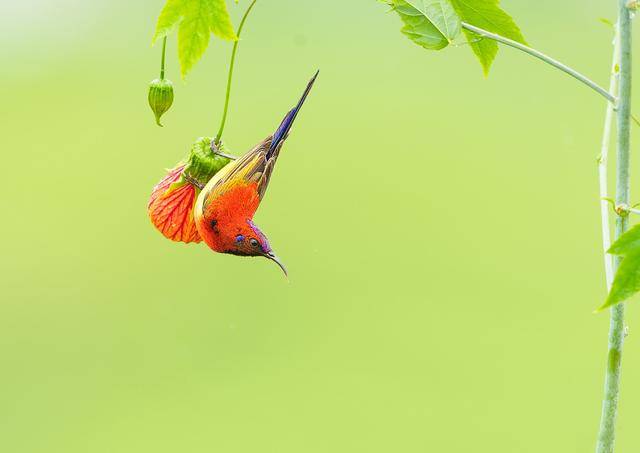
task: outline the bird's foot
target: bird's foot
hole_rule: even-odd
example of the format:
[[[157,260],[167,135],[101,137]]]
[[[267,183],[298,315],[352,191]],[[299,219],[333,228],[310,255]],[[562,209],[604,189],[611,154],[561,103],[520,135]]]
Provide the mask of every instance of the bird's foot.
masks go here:
[[[184,179],[192,185],[196,187],[200,190],[204,190],[204,185],[194,178],[189,174],[185,171],[183,174]]]
[[[213,154],[232,160],[236,160],[238,158],[237,157],[226,153],[221,150],[220,148],[224,146],[221,141],[217,146],[215,140],[212,140],[211,143],[210,148]],[[221,145],[223,146],[218,146]]]

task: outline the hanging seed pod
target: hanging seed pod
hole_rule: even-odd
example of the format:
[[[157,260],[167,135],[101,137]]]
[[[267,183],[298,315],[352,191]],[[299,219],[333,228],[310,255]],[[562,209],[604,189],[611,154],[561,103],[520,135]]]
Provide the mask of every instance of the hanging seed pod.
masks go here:
[[[174,98],[173,85],[171,81],[167,79],[155,79],[150,83],[148,97],[149,104],[155,116],[157,125],[162,126],[160,120],[163,114],[168,111],[172,104]]]

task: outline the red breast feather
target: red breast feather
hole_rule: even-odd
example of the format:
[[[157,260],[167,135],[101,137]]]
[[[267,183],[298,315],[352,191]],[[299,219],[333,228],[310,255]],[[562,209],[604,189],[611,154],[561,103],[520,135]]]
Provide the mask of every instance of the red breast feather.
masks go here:
[[[248,184],[240,184],[211,201],[207,207],[198,227],[201,236],[212,249],[218,252],[224,252],[234,249],[235,239],[238,234],[249,235],[252,231],[247,221],[252,219],[254,214],[258,207],[260,200],[257,189],[257,182]]]

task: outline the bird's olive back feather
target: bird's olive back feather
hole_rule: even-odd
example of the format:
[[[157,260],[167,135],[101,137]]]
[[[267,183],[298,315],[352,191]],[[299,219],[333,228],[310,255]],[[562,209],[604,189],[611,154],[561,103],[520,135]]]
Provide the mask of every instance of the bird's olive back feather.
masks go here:
[[[277,147],[275,151],[271,153],[271,157],[267,159],[272,139],[270,135],[250,151],[235,161],[230,163],[217,174],[212,179],[205,187],[200,195],[202,199],[201,207],[203,214],[212,200],[222,196],[230,190],[239,185],[247,185],[256,183],[259,197],[262,199],[266,191],[281,145]]]
[[[212,201],[222,196],[238,185],[249,185],[255,183],[260,201],[264,196],[279,153],[297,115],[305,101],[318,75],[319,70],[309,82],[303,94],[295,107],[289,111],[274,134],[266,138],[238,160],[230,163],[217,173],[206,185],[199,196],[196,206],[196,216],[206,214],[207,208]]]

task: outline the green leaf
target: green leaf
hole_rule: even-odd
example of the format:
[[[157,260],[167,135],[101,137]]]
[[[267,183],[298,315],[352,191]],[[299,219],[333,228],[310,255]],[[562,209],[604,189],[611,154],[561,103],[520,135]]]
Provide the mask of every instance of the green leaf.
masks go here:
[[[414,42],[429,50],[439,50],[448,46],[460,33],[464,22],[522,43],[526,44],[522,33],[511,17],[499,7],[499,0],[385,0],[398,13],[405,26],[400,30]],[[484,73],[488,75],[489,70],[498,52],[498,43],[490,39],[482,37],[468,30],[464,29],[467,41],[482,65]]]
[[[462,21],[513,40],[526,44],[525,40],[519,28],[511,17],[503,10],[499,6],[499,0],[451,0],[452,5]],[[488,75],[491,66],[498,52],[498,43],[489,39],[484,39],[476,34],[465,29],[464,32],[468,42],[481,64],[485,75]]]
[[[184,0],[167,0],[167,1],[158,18],[154,35],[152,39],[152,44],[155,44],[156,41],[167,36],[173,32],[183,18],[183,6]]]
[[[208,47],[211,33],[222,39],[233,40],[237,39],[226,5],[225,0],[168,0],[160,13],[153,39],[154,43],[159,39],[168,35],[178,28],[178,53],[183,79],[202,56]]]
[[[400,17],[404,25],[401,32],[418,45],[430,50],[439,50],[448,46],[450,41],[436,25],[421,11],[404,0],[391,0],[393,9]],[[444,18],[439,25],[445,30],[449,30],[445,25],[447,22]]]
[[[617,239],[608,251],[609,254],[623,256],[640,251],[640,223],[631,228]]]
[[[449,0],[404,0],[410,5],[424,15],[450,43],[455,38],[460,34],[461,28],[460,20]]]
[[[597,311],[601,311],[625,300],[633,296],[636,292],[640,291],[640,225],[636,225],[630,229],[619,237],[610,248],[607,253],[624,257],[617,270],[612,286],[611,290],[604,304]]]
[[[598,312],[615,305],[628,299],[640,290],[640,251],[637,250],[626,255],[620,264],[614,279],[611,290],[604,304],[596,310]]]

